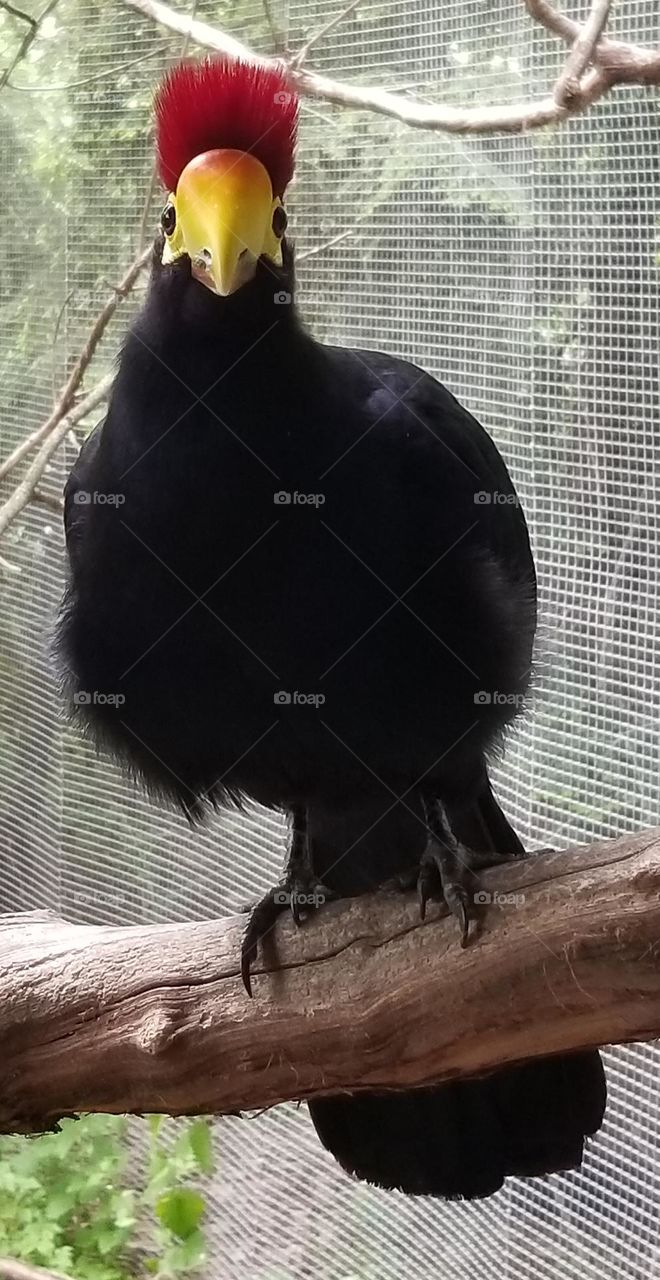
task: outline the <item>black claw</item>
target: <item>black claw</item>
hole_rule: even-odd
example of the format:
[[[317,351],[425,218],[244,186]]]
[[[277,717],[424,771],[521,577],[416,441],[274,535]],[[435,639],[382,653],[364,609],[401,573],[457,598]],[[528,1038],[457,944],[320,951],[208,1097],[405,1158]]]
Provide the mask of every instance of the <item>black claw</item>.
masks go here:
[[[258,902],[252,906],[241,944],[241,977],[247,994],[252,997],[251,976],[251,967],[257,957],[259,943],[264,935],[270,931],[285,904],[282,900],[282,894],[279,886],[269,892]]]
[[[461,947],[465,948],[468,940],[469,924],[469,917],[464,903],[459,904],[458,918],[461,929]]]
[[[304,907],[305,895],[309,896],[313,894],[319,900],[312,905],[318,906],[336,896],[321,883],[306,885],[301,881],[285,881],[271,890],[258,902],[251,907],[249,919],[242,939],[240,968],[242,981],[248,996],[252,996],[251,975],[251,968],[257,957],[259,944],[274,926],[279,915],[288,905],[297,927],[303,924],[309,909]]]
[[[249,942],[249,935],[250,927],[248,923],[243,940],[241,950],[241,976],[243,984],[248,996],[252,998],[251,974],[250,976],[251,965],[256,957],[256,947],[253,943]]]
[[[241,963],[241,976],[244,987],[248,997],[252,998],[252,990],[250,972],[251,958],[245,954],[242,956]]]

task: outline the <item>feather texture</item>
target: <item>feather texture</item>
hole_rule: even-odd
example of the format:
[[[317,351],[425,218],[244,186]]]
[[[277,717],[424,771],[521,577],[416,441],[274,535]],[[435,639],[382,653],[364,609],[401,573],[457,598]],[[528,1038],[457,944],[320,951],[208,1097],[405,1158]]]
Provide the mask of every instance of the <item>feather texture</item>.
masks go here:
[[[209,150],[227,148],[251,153],[264,165],[271,179],[274,195],[282,196],[293,174],[299,104],[284,67],[258,65],[217,57],[198,62],[187,61],[178,64],[167,73],[155,96],[156,144],[160,176],[168,190],[175,190],[181,172],[192,159]]]

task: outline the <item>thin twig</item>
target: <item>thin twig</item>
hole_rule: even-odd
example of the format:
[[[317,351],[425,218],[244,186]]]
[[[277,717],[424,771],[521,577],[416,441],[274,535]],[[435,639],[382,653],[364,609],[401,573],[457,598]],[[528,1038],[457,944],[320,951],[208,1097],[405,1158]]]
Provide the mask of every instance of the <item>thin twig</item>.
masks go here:
[[[92,391],[52,427],[49,434],[20,482],[0,509],[0,537],[9,525],[29,503],[49,461],[68,432],[73,426],[107,398],[114,379],[114,374],[107,374]]]
[[[63,499],[54,495],[35,489],[32,495],[32,501],[48,508],[59,515],[61,515],[64,506]]]
[[[103,79],[117,76],[124,71],[142,63],[164,52],[169,46],[164,42],[136,58],[132,59],[80,80],[65,83],[42,85],[17,85],[7,78],[6,87],[21,93],[46,93],[66,91],[83,87]]]
[[[296,68],[302,67],[314,45],[342,22],[359,4],[361,0],[352,0],[336,15],[331,18],[313,34],[307,40],[291,60],[291,67]]]
[[[145,193],[138,232],[137,245],[138,253],[142,250],[147,240],[147,231],[149,224],[153,198],[158,182],[159,173],[157,161],[153,160],[150,176]],[[188,30],[184,36],[180,53],[181,60],[186,57],[190,45],[191,35]],[[191,23],[196,17],[199,0],[193,0],[190,12]]]
[[[51,374],[53,398],[53,405],[55,405],[57,400],[56,371],[56,345],[59,332],[62,321],[69,304],[74,295],[75,290],[71,290],[67,296],[59,309],[54,328],[51,344]]]
[[[106,302],[93,324],[83,348],[74,365],[67,382],[47,420],[20,444],[0,467],[0,481],[34,448],[45,440],[73,405],[75,394],[90,363],[102,336],[117,307],[132,289],[141,272],[150,260],[152,251],[150,247],[141,252],[131,265]]]
[[[14,57],[7,68],[0,75],[0,90],[4,87],[17,66],[27,54],[39,31],[41,24],[56,6],[59,0],[49,0],[42,12],[36,20],[2,0],[0,7],[29,23],[29,28],[24,36]]]
[[[353,234],[360,220],[359,218],[354,225],[343,231],[327,241],[306,251],[302,254],[298,255],[296,260],[298,264],[318,255],[332,248]]]
[[[552,32],[560,36],[571,44],[577,37],[580,30],[579,23],[556,10],[548,0],[524,0],[525,6],[532,17]]]
[[[556,83],[554,95],[558,102],[562,104],[571,100],[579,91],[582,77],[593,58],[594,52],[607,23],[610,11],[611,0],[592,0],[590,13],[574,42],[563,70]]]
[[[462,134],[518,133],[558,123],[586,109],[602,97],[617,83],[660,84],[660,51],[608,40],[603,36],[594,52],[595,67],[586,73],[578,91],[571,100],[560,104],[552,93],[542,99],[500,106],[457,108],[444,104],[431,104],[377,87],[343,83],[302,68],[290,67],[292,81],[302,96],[333,102],[345,107],[363,109],[397,119],[412,127]],[[207,23],[190,19],[159,0],[124,0],[125,4],[167,29],[190,35],[196,44],[234,58],[268,66],[277,65],[279,60],[258,55],[248,46],[222,30]],[[553,10],[547,0],[524,0],[530,13],[573,45],[581,29],[580,25]]]
[[[32,29],[36,30],[38,25],[36,19],[27,13],[8,2],[8,0],[0,0],[0,8],[16,18],[28,24]]]
[[[262,0],[262,4],[264,12],[269,28],[275,52],[279,54],[285,54],[287,43],[283,33],[277,26],[274,20],[270,4],[270,0]]]

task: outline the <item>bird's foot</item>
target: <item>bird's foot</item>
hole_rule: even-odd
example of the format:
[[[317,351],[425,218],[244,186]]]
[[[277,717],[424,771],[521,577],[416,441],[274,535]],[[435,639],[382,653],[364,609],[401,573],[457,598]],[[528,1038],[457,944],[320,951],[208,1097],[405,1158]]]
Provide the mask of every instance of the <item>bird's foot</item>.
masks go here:
[[[472,873],[471,852],[459,843],[450,849],[431,834],[421,858],[417,879],[417,887],[421,919],[425,918],[427,901],[431,898],[442,898],[459,923],[461,934],[461,946],[466,947],[470,921],[473,917],[472,906],[475,895],[468,888],[466,882]]]
[[[289,874],[248,909],[249,914],[241,945],[241,976],[248,995],[252,996],[251,979],[251,968],[256,959],[259,945],[265,936],[271,932],[280,914],[288,908],[297,926],[301,925],[311,911],[316,910],[333,897],[333,892],[316,879],[310,871],[309,875],[298,870]]]

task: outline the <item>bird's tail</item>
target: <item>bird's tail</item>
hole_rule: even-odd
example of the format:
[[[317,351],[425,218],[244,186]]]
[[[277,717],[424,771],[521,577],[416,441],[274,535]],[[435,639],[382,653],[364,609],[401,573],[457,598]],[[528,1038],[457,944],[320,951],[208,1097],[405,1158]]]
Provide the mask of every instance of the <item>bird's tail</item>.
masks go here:
[[[479,1198],[497,1191],[507,1175],[533,1176],[574,1168],[581,1164],[585,1138],[597,1131],[603,1118],[606,1092],[603,1069],[598,1052],[585,1052],[528,1062],[479,1079],[453,1081],[440,1087],[402,1093],[342,1095],[314,1100],[308,1106],[321,1141],[347,1171],[377,1186],[448,1198]],[[313,846],[321,864],[316,868],[329,886],[346,895],[367,889],[366,879],[385,863],[387,875],[407,870],[407,858],[397,867],[406,834],[416,840],[415,822],[398,812],[373,827],[349,854],[332,864],[331,851],[340,848],[326,826],[318,826]],[[480,796],[469,809],[449,812],[455,835],[468,846],[483,851],[522,854],[522,845],[500,808],[486,779]],[[360,851],[357,861],[350,855]]]

